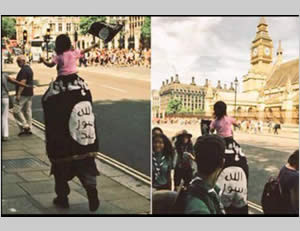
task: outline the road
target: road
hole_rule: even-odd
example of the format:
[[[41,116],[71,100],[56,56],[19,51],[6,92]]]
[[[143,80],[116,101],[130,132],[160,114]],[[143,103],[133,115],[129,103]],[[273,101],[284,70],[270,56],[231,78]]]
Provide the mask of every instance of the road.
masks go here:
[[[145,174],[150,176],[150,109],[150,70],[145,68],[124,68],[124,76],[122,76],[122,69],[113,68],[110,75],[109,68],[91,67],[79,69],[79,74],[87,83],[92,93],[97,124],[97,130],[99,138],[100,152],[105,154]],[[33,99],[33,118],[43,123],[43,112],[41,104],[41,98],[47,88],[48,83],[57,76],[55,68],[48,68],[40,64],[32,64],[32,68],[34,73],[34,78],[38,87],[34,88],[35,95]],[[6,65],[3,71],[7,71],[11,73],[13,78],[18,69],[16,65]]]
[[[261,204],[261,197],[264,185],[266,183],[270,176],[277,176],[280,169],[287,161],[288,157],[296,150],[299,149],[299,140],[297,134],[283,135],[275,136],[277,135],[263,134],[257,134],[235,133],[235,139],[241,146],[247,158],[249,167],[249,174],[248,197],[249,201],[253,202],[259,205]],[[194,135],[192,139],[194,143],[196,139],[200,134],[199,125],[190,125],[186,126],[174,125],[167,125],[159,125],[167,136],[172,137],[177,131],[185,129]]]

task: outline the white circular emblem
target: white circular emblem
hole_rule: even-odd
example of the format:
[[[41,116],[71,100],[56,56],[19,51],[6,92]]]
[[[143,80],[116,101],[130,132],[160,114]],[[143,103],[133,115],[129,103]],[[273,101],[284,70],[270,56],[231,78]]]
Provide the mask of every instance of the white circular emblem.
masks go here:
[[[239,208],[245,206],[247,203],[247,178],[245,173],[243,169],[239,167],[233,166],[230,167],[228,167],[223,170],[218,178],[217,182],[218,188],[219,186],[222,191],[221,200],[223,204],[225,207],[229,207],[232,205],[235,207]]]
[[[87,145],[92,144],[94,143],[96,138],[95,129],[95,119],[94,115],[92,111],[92,106],[90,102],[88,101],[83,101],[78,103],[74,106],[70,116],[69,123],[69,129],[71,137],[77,142],[82,145]]]
[[[104,40],[106,40],[107,39],[109,34],[109,30],[105,27],[101,28],[103,29],[100,29],[99,33],[99,37]]]

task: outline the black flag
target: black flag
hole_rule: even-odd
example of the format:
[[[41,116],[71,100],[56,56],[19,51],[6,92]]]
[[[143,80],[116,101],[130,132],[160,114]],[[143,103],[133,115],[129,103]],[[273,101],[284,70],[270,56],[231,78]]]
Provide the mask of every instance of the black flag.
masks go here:
[[[119,24],[109,24],[101,22],[96,22],[92,24],[88,32],[89,33],[101,39],[106,43],[110,42],[118,32],[122,29],[123,25]]]

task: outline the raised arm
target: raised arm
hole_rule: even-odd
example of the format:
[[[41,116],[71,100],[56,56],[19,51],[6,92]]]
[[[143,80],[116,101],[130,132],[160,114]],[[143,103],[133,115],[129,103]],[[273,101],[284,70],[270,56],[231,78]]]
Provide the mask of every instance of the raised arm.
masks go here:
[[[81,54],[83,54],[90,51],[91,50],[100,45],[100,41],[96,43],[89,47],[85,49],[80,51]]]
[[[44,59],[46,58],[41,57],[40,60],[40,62],[44,63],[46,66],[51,68],[55,66],[56,65],[53,61],[49,62],[46,60]]]

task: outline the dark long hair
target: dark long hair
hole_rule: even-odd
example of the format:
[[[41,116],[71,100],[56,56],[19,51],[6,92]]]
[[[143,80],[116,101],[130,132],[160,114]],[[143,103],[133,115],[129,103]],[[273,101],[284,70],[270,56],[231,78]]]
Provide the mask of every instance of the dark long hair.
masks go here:
[[[155,127],[152,129],[152,133],[153,135],[156,130],[158,131],[162,134],[163,134],[163,130],[159,127]]]
[[[174,151],[172,145],[172,144],[166,135],[162,134],[157,134],[152,137],[152,149],[153,151],[153,146],[154,142],[157,138],[161,138],[163,141],[164,145],[164,149],[162,153],[167,159],[171,160],[173,159]]]
[[[227,115],[227,107],[226,103],[225,103],[222,101],[217,101],[214,105],[214,113],[216,117],[217,120],[219,120],[223,118],[223,117]]]
[[[299,150],[296,150],[288,159],[288,163],[294,167],[299,168]]]
[[[178,154],[181,155],[183,154],[183,150],[182,149],[183,145],[187,145],[187,152],[189,152],[193,154],[194,153],[193,148],[193,144],[191,140],[191,137],[189,137],[189,142],[186,144],[184,144],[184,136],[186,135],[179,135],[181,136],[177,136],[175,144],[175,147]]]
[[[218,168],[222,168],[224,163],[225,152],[226,144],[225,140],[221,137],[216,135],[207,135],[205,136],[201,136],[197,138],[194,148],[195,150],[195,154],[198,171],[198,173],[203,174],[206,176],[208,176],[212,173]]]
[[[57,55],[61,55],[62,54],[66,51],[67,51],[71,49],[71,41],[68,35],[64,34],[60,34],[62,35],[57,36],[55,43],[55,51]]]

